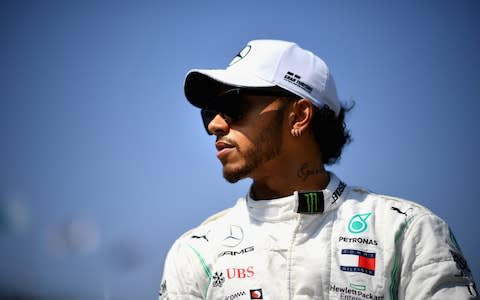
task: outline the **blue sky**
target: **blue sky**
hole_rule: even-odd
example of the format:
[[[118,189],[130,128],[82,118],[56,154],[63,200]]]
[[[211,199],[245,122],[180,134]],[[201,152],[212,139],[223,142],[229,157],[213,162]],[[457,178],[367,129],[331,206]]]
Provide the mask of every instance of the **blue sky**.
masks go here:
[[[198,110],[188,104],[183,95],[183,78],[190,68],[223,68],[250,39],[265,38],[292,40],[314,52],[327,61],[335,77],[339,95],[345,102],[355,101],[356,105],[346,120],[355,140],[346,148],[340,163],[329,168],[350,184],[416,201],[428,207],[450,224],[478,281],[480,277],[480,242],[478,232],[479,195],[475,192],[480,166],[479,120],[480,96],[480,6],[477,1],[413,1],[398,3],[377,1],[219,1],[3,1],[0,5],[0,258],[0,285],[48,297],[67,295],[69,299],[156,299],[164,258],[175,238],[213,213],[230,206],[248,190],[248,179],[232,185],[224,181],[211,137],[204,133]]]

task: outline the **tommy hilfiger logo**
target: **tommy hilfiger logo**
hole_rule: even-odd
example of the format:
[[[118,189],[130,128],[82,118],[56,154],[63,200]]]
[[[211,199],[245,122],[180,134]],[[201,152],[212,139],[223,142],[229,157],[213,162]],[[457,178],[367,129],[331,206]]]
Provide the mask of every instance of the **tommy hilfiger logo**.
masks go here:
[[[292,72],[288,71],[287,74],[284,75],[284,79],[289,82],[301,88],[307,92],[310,93],[312,92],[313,88],[301,80],[301,76],[298,75]]]
[[[358,272],[370,275],[375,275],[376,261],[376,253],[370,252],[366,252],[358,250],[352,249],[342,249],[340,259],[340,269],[345,272]]]

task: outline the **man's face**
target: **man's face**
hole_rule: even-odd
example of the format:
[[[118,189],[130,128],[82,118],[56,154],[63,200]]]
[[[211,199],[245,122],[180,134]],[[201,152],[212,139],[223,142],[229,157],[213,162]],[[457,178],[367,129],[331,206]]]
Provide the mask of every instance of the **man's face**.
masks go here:
[[[271,162],[280,154],[282,146],[282,128],[284,117],[284,109],[286,106],[286,101],[278,97],[266,96],[243,96],[241,100],[244,101],[244,111],[241,119],[233,120],[227,116],[223,116],[217,115],[208,125],[208,130],[217,137],[216,143],[217,155],[223,166],[223,174],[226,180],[232,183],[236,182],[241,179],[254,176],[255,173],[259,173],[266,163]]]

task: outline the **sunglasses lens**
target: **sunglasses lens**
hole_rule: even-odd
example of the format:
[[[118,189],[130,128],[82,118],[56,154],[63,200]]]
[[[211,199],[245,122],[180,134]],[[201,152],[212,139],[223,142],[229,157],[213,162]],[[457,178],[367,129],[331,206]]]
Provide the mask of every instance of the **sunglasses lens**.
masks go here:
[[[202,109],[201,112],[202,120],[205,128],[208,134],[211,135],[210,131],[208,130],[208,126],[213,119],[218,115],[219,115],[229,123],[233,122],[237,122],[245,115],[248,110],[248,103],[242,98],[242,94],[248,95],[265,96],[281,96],[292,97],[292,94],[284,90],[267,89],[263,90],[259,89],[250,90],[240,90],[238,87],[227,91],[223,94],[213,99],[208,103],[208,107]],[[293,98],[298,97],[294,95]]]
[[[208,126],[210,122],[214,119],[217,114],[220,114],[217,111],[205,108],[201,110],[201,115],[204,127],[208,134],[211,135],[210,131],[208,130]]]
[[[208,134],[211,134],[208,129],[208,126],[213,119],[218,115],[219,115],[223,118],[229,122],[236,122],[241,119],[242,114],[242,110],[241,112],[240,106],[230,106],[222,108],[216,109],[208,109],[206,108],[201,110],[201,115],[203,123],[204,126]]]

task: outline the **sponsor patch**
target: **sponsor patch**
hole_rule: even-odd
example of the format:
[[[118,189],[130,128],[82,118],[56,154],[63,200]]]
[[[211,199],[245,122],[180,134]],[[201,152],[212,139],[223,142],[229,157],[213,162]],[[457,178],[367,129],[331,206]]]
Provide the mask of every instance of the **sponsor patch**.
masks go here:
[[[323,212],[324,208],[324,194],[320,191],[302,191],[298,193],[298,206],[297,213],[303,213],[310,214],[319,213]]]
[[[263,299],[263,294],[262,289],[251,289],[250,292],[250,299]]]
[[[250,246],[250,247],[245,248],[238,251],[230,250],[224,251],[219,254],[218,257],[229,256],[235,256],[245,254],[254,251],[254,246]]]
[[[309,85],[303,81],[301,80],[301,76],[292,72],[287,72],[284,76],[284,80],[293,84],[301,88],[307,92],[310,93],[313,91],[313,88]]]
[[[235,278],[240,279],[244,279],[253,277],[255,273],[254,270],[253,266],[249,266],[245,268],[238,267],[232,268],[227,268],[226,270],[227,278],[229,279],[233,279]]]
[[[225,280],[225,278],[223,274],[223,272],[215,272],[215,273],[212,278],[213,283],[212,284],[213,287],[222,287]]]
[[[244,235],[243,230],[243,228],[237,225],[230,225],[229,231],[227,235],[224,239],[222,243],[223,246],[230,247],[235,247],[239,245],[243,240]]]
[[[338,299],[359,300],[365,299],[376,300],[382,300],[386,298],[382,295],[378,295],[371,293],[373,292],[366,291],[365,286],[361,285],[350,284],[350,287],[342,286],[338,286],[332,283],[331,282],[330,287],[331,293],[337,294]]]
[[[378,244],[377,240],[367,238],[359,237],[352,238],[343,236],[339,236],[338,242],[349,243],[354,243],[358,244],[371,245],[378,246]]]
[[[357,234],[365,232],[368,228],[368,224],[367,221],[371,215],[373,213],[367,213],[363,214],[357,214],[352,217],[349,222],[348,227],[348,231],[353,234]]]
[[[231,66],[241,60],[247,56],[251,49],[252,48],[251,45],[248,45],[238,53],[232,60],[229,64],[229,66]]]
[[[209,230],[206,234],[202,235],[193,235],[192,234],[191,239],[196,239],[205,240],[206,242],[210,242],[209,241],[207,237],[207,235],[208,235],[210,231]]]
[[[243,296],[246,296],[247,295],[246,292],[242,291],[241,292],[237,292],[231,295],[226,296],[224,299],[225,300],[232,300],[237,299]]]
[[[358,272],[370,275],[372,276],[375,275],[376,259],[376,253],[370,252],[366,252],[358,250],[352,249],[342,249],[340,257],[340,269],[345,272]]]
[[[161,287],[159,292],[159,296],[162,297],[162,296],[165,297],[167,296],[167,285],[166,280],[163,280],[161,284]]]

